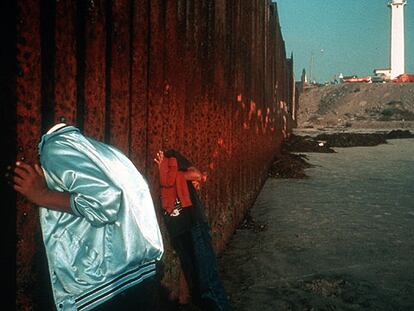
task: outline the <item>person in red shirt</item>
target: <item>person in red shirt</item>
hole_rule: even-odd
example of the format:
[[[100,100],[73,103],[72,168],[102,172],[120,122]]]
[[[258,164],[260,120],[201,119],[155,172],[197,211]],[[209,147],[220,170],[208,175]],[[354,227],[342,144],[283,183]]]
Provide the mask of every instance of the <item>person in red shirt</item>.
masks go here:
[[[215,254],[211,242],[211,234],[207,218],[204,213],[203,204],[198,195],[201,183],[206,181],[206,174],[201,173],[189,160],[176,150],[171,149],[164,152],[159,150],[154,160],[159,167],[162,205],[164,220],[172,246],[178,255],[190,293],[192,302],[203,310],[232,310],[219,276]]]

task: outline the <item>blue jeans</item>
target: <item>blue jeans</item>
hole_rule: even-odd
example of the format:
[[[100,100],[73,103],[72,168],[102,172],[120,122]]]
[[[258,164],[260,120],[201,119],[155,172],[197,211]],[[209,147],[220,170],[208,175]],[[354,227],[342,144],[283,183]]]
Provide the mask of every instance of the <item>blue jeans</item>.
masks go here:
[[[202,300],[208,303],[212,310],[219,311],[227,311],[232,310],[225,291],[219,276],[216,257],[212,246],[210,230],[207,223],[202,221],[194,224],[191,230],[191,235],[193,241],[194,253],[197,264],[196,265],[197,272],[199,279],[199,288]]]

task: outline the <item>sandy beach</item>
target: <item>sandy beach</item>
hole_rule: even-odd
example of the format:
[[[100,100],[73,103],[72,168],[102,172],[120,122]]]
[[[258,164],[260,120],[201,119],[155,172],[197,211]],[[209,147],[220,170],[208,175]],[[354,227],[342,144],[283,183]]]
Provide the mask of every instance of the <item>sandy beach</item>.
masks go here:
[[[414,194],[414,139],[396,139],[374,147],[335,148],[336,153],[307,153],[308,161],[314,166],[305,170],[309,178],[299,179],[268,178],[246,220],[235,233],[226,250],[218,259],[224,284],[235,310],[394,310],[414,310],[414,304]]]

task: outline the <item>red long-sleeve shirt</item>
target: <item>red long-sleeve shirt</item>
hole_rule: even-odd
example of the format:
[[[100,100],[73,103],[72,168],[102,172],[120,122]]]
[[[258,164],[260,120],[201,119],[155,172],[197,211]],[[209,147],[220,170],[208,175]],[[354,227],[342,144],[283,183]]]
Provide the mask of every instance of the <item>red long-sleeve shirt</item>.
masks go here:
[[[171,213],[174,208],[174,203],[176,198],[178,197],[180,201],[183,208],[188,207],[192,205],[186,179],[183,171],[179,171],[176,158],[172,157],[170,158],[166,158],[161,162],[160,167],[160,174],[161,196],[162,205],[163,209],[170,213]]]

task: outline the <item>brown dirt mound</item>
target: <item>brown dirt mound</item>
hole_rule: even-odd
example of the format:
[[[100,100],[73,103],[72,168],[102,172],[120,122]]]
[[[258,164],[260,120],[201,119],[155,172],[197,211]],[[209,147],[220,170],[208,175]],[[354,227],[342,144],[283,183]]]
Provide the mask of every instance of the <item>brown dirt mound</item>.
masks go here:
[[[362,83],[357,83],[349,84],[345,83],[336,85],[318,86],[309,87],[300,95],[297,119],[299,128],[316,127],[375,128],[389,128],[388,125],[410,128],[414,126],[414,83],[404,83],[400,84],[390,83],[381,84],[375,83],[370,84]]]

